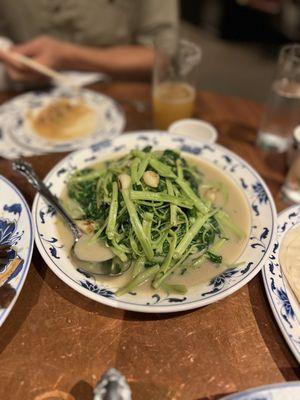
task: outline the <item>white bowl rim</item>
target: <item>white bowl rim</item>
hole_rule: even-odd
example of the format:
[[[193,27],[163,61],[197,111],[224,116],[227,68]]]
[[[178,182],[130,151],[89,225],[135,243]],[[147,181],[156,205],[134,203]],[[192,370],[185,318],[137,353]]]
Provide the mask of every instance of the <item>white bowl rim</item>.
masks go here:
[[[189,119],[184,119],[178,120],[172,123],[168,128],[168,132],[172,133],[173,134],[183,136],[187,136],[197,140],[197,139],[206,143],[210,143],[211,144],[216,142],[218,137],[218,132],[216,128],[210,123],[206,121],[200,119],[192,118],[187,118]],[[204,128],[206,131],[208,137],[206,138],[201,138],[201,132],[198,137],[197,137],[193,135],[189,135],[188,130],[190,128],[187,128],[187,134],[175,132],[173,131],[177,128],[181,126],[183,127],[186,125],[192,125],[197,126],[200,128]]]
[[[62,281],[76,291],[91,299],[103,304],[117,308],[131,311],[147,313],[170,313],[191,310],[197,308],[202,307],[220,300],[232,294],[244,286],[260,272],[265,261],[269,256],[277,237],[275,233],[271,238],[267,249],[256,268],[239,282],[229,287],[215,296],[191,302],[172,305],[144,305],[134,304],[107,298],[102,296],[97,296],[92,292],[81,286],[58,267],[55,263],[45,251],[41,242],[38,231],[36,221],[37,208],[39,200],[41,196],[36,193],[32,208],[32,214],[34,223],[35,241],[37,247],[40,253],[45,260],[44,255],[50,260],[50,265],[45,261],[51,269]],[[276,233],[277,219],[277,212],[273,197],[267,185],[263,179],[249,163],[230,150],[219,144],[214,143],[209,145],[215,146],[224,152],[235,158],[239,163],[244,164],[255,177],[263,184],[269,200],[273,218],[272,231]],[[53,171],[62,167],[70,156],[77,156],[75,155],[88,149],[81,149],[69,154],[57,163],[48,173],[44,179],[44,183],[51,177]],[[118,140],[118,138],[128,136],[138,136],[144,133],[148,133],[152,132],[158,135],[169,135],[169,132],[149,130],[143,130],[139,131],[132,131],[111,139]],[[187,139],[182,135],[171,135],[174,137]],[[191,140],[195,142],[195,139],[189,138]]]

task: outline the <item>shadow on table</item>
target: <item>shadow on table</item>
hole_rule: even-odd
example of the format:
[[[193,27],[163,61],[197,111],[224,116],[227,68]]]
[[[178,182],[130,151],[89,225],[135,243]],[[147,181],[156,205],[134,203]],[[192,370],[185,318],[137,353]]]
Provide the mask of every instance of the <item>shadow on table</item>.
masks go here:
[[[80,380],[73,386],[70,392],[70,393],[74,398],[76,400],[83,400],[81,399],[88,400],[93,400],[93,388],[90,384],[83,380]]]
[[[283,337],[274,317],[267,298],[265,291],[261,274],[259,274],[248,284],[249,294],[253,312],[262,337],[275,363],[282,374],[287,381],[298,380],[300,379],[300,368],[296,360],[293,356],[288,346]],[[282,367],[290,364],[290,368]]]
[[[184,311],[172,313],[142,313],[127,311],[125,311],[123,319],[127,321],[155,321],[169,319],[176,318],[193,313],[194,312],[198,310],[196,309],[192,310]]]
[[[193,312],[194,310],[177,313],[162,313],[158,314],[150,313],[142,313],[127,311],[107,306],[87,298],[68,286],[63,282],[51,271],[45,276],[45,283],[55,292],[69,302],[82,309],[108,318],[131,321],[150,321],[174,318],[186,314]],[[42,271],[46,268],[45,264],[40,258],[40,265],[43,264]]]
[[[232,393],[228,393],[226,394],[220,394],[207,397],[198,398],[195,400],[219,400],[226,396],[230,395]]]
[[[172,394],[170,390],[164,389],[152,383],[151,384],[143,382],[130,382],[130,387],[132,394],[133,399],[138,400],[149,400],[147,399],[163,400],[171,398]],[[93,388],[90,384],[85,381],[81,380],[74,385],[70,392],[70,393],[74,398],[74,400],[93,400]],[[227,394],[220,394],[207,397],[202,397],[194,400],[221,400],[225,395],[229,396],[228,392]]]
[[[11,341],[17,333],[26,319],[34,305],[38,302],[39,294],[45,275],[46,270],[44,268],[37,273],[37,269],[36,265],[40,265],[41,261],[41,257],[36,249],[34,249],[31,265],[25,282],[18,299],[17,300],[7,319],[1,328],[0,347],[0,354]]]

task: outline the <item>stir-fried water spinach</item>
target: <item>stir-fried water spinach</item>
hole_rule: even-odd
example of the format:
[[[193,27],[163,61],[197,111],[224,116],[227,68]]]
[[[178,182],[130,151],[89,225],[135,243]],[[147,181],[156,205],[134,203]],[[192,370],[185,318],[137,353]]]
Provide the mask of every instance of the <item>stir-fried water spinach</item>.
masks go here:
[[[131,278],[125,287],[120,288],[115,294],[120,295],[133,291],[140,285],[149,280],[154,289],[160,288],[169,292],[186,293],[186,287],[180,284],[168,283],[169,278],[177,270],[179,276],[188,270],[199,268],[204,261],[208,260],[219,265],[223,261],[219,251],[231,233],[241,238],[243,234],[222,209],[215,206],[214,202],[215,190],[219,191],[220,187],[205,185],[201,173],[176,152],[172,150],[157,152],[148,147],[143,150],[133,150],[124,157],[106,162],[100,165],[76,171],[68,180],[67,187],[69,201],[67,205],[74,219],[90,220],[94,235],[93,241],[99,238],[107,244],[115,255],[113,262],[124,267],[130,263]]]

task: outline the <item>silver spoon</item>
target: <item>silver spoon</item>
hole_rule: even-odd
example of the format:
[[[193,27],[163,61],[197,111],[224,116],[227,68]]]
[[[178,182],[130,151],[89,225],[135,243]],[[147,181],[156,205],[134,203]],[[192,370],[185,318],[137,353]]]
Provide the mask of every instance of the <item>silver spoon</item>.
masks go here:
[[[132,400],[131,392],[130,388],[126,379],[119,371],[114,368],[109,368],[102,376],[96,387],[94,391],[94,400]]]
[[[115,276],[123,274],[125,270],[129,268],[130,264],[122,267],[121,265],[112,261],[114,255],[106,245],[98,239],[97,244],[103,255],[95,261],[91,261],[80,258],[78,256],[79,247],[87,241],[87,235],[82,232],[76,224],[70,217],[58,200],[50,191],[43,182],[37,175],[30,163],[22,160],[17,160],[12,163],[13,170],[22,174],[27,180],[47,201],[64,219],[71,231],[74,238],[74,242],[70,251],[71,258],[80,266],[80,269],[88,273],[99,275],[104,275]]]

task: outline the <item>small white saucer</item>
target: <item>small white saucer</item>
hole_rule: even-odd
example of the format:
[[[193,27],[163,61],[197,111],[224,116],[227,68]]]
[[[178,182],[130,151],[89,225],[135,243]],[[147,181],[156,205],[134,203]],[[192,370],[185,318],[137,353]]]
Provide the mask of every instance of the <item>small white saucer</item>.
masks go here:
[[[207,143],[212,143],[216,142],[218,135],[216,128],[212,125],[202,120],[198,119],[183,119],[175,122],[170,125],[168,129],[168,132],[181,135],[190,137],[197,140]]]

